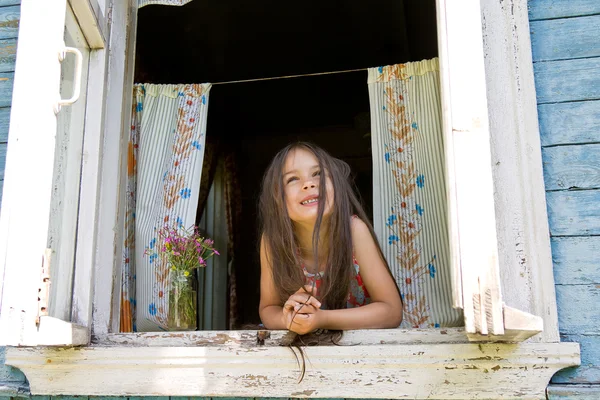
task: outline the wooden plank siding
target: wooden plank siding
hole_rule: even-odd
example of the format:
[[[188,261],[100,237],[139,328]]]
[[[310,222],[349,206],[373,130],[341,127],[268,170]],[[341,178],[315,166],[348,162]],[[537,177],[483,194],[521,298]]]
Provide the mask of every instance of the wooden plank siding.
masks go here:
[[[556,291],[557,301],[560,305],[559,324],[562,335],[590,335],[595,336],[600,335],[600,326],[597,322],[600,314],[600,285],[596,284],[582,285],[563,285],[556,285]]]
[[[600,235],[600,190],[568,190],[564,191],[559,191],[547,192],[547,203],[550,227],[550,232],[552,236],[579,236]]]
[[[598,142],[598,128],[600,125],[600,100],[596,101],[588,101],[561,103],[543,104],[538,105],[538,113],[542,146],[546,147],[557,146],[567,144],[581,144]]]
[[[1,203],[8,136],[10,113],[10,107],[12,95],[12,79],[15,68],[16,51],[20,10],[20,0],[0,0],[0,205]],[[0,348],[0,386],[17,388],[25,385],[26,380],[23,374],[19,370],[5,365],[4,360],[4,348]]]
[[[534,21],[546,19],[554,19],[600,14],[600,3],[596,0],[529,0],[528,5],[529,9],[530,21]]]
[[[20,1],[16,0],[0,0],[0,205],[2,196],[2,188],[4,177],[5,162],[7,149],[8,133],[13,82],[20,12]]]
[[[596,322],[600,316],[600,128],[600,42],[597,37],[600,30],[600,0],[529,0],[529,12],[544,173],[546,188],[561,341],[581,343],[581,367],[562,370],[554,376],[548,391],[548,399],[600,399],[600,329]]]
[[[581,189],[596,189],[600,188],[600,142],[599,144],[575,145],[566,145],[553,147],[543,148],[542,152],[546,190]]]
[[[566,237],[553,237],[551,240],[555,282],[558,285],[600,285],[600,236],[568,236]]]
[[[538,62],[534,62],[534,71],[536,83],[536,88],[538,104],[555,103],[573,101],[596,100],[600,99],[600,85],[598,85],[598,77],[597,72],[600,68],[600,57],[589,58]]]
[[[550,20],[533,21],[530,25],[532,48],[532,56],[535,61],[574,59],[590,57],[595,57],[600,51],[600,40],[598,40],[598,33],[600,30],[600,15],[589,16],[573,18]],[[577,37],[578,43],[575,47],[572,44],[573,37]]]
[[[593,385],[550,385],[547,390],[547,399],[552,400],[572,400],[576,399],[581,400],[598,400],[598,388]]]

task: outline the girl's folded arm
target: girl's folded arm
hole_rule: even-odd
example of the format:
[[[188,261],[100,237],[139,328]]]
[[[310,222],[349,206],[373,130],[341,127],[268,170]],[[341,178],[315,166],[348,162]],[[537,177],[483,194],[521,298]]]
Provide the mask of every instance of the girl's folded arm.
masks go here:
[[[260,295],[259,314],[262,321],[266,328],[271,329],[287,329],[284,322],[283,311],[277,291],[274,285],[273,278],[272,266],[269,260],[268,253],[268,247],[265,242],[264,238],[262,238],[260,248],[261,277],[260,278]]]
[[[396,310],[392,309],[388,304],[379,302],[372,302],[372,303],[361,307],[335,310],[319,310],[319,327],[323,329],[342,330],[371,329],[397,328],[401,321]]]
[[[371,299],[371,304],[356,308],[337,310],[322,310],[322,315],[319,315],[321,327],[327,329],[357,329],[394,328],[399,326],[402,320],[402,303],[398,289],[390,272],[382,258],[368,227],[364,222],[357,218],[352,219],[352,238],[355,258],[360,268],[359,272]]]

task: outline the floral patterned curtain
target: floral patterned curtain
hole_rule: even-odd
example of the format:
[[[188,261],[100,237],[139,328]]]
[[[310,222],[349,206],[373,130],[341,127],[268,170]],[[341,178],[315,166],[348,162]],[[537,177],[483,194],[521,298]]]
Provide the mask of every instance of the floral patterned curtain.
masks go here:
[[[374,171],[374,228],[401,292],[404,304],[404,318],[401,326],[405,328],[417,328],[459,326],[463,323],[461,312],[452,308],[452,295],[444,163],[438,58],[436,59],[369,69],[368,82],[371,110],[372,144]]]
[[[126,215],[125,222],[125,239],[123,255],[121,313],[121,332],[162,330],[166,325],[168,298],[168,270],[159,257],[143,255],[147,249],[153,249],[157,244],[157,231],[166,225],[189,227],[195,224],[201,174],[203,162],[209,91],[211,84],[169,85],[138,84],[134,89],[134,103],[129,143]]]

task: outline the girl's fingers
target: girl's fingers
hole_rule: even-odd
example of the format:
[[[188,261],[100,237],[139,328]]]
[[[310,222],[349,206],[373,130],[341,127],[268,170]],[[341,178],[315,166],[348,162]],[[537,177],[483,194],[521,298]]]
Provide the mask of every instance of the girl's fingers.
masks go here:
[[[307,294],[295,294],[291,296],[290,297],[287,301],[292,300],[302,304],[310,305],[316,308],[320,308],[321,304],[315,297],[306,295]]]
[[[286,312],[296,312],[300,311],[302,313],[312,313],[316,312],[316,308],[309,304],[300,303],[296,301],[290,300],[288,300],[284,305],[283,307]]]
[[[301,314],[316,313],[318,309],[310,304],[306,304],[291,300],[288,300],[283,307],[285,313],[291,312],[292,313],[303,313]]]
[[[309,314],[316,313],[319,309],[309,304],[298,304],[293,308],[292,312],[297,313]]]
[[[287,300],[283,307],[285,312],[286,311],[289,312],[293,312],[301,303],[291,300]]]
[[[294,309],[295,305],[299,304],[295,301],[289,300],[285,302],[283,306],[284,309]]]
[[[290,326],[293,325],[298,325],[302,326],[306,324],[306,323],[310,317],[310,314],[296,314],[292,320]]]
[[[297,313],[296,309],[297,303],[295,302],[291,302],[287,301],[283,308],[283,312],[286,318],[291,319],[295,313]]]
[[[295,323],[297,319],[304,320],[308,319],[310,317],[309,314],[303,314],[297,313],[293,320]]]
[[[299,304],[294,307],[294,311],[298,313],[307,314],[312,314],[317,313],[318,309],[311,305],[309,305]]]
[[[299,290],[299,292],[304,292],[314,295],[312,296],[317,296],[317,289],[316,285],[305,285],[304,287]]]

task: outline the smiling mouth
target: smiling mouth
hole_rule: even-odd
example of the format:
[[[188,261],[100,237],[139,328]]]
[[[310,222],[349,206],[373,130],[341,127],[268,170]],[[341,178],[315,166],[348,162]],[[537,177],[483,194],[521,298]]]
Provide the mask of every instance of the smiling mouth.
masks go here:
[[[300,204],[305,205],[314,203],[318,202],[318,198],[315,198],[307,200],[301,202]]]

